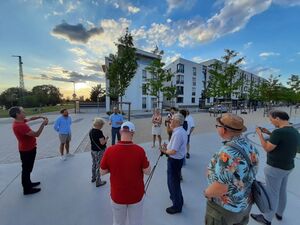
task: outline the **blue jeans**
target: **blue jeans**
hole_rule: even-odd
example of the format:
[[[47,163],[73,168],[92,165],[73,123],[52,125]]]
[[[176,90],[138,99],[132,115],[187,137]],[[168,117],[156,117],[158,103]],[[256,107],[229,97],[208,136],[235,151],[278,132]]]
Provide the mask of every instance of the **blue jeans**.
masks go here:
[[[183,199],[182,192],[180,184],[180,178],[181,170],[183,163],[183,159],[174,159],[170,157],[169,156],[168,161],[167,175],[168,181],[168,188],[170,193],[170,197],[173,203],[173,207],[177,209],[178,210],[182,210],[183,203]]]
[[[112,127],[112,145],[116,144],[115,143],[115,142],[116,135],[119,142],[121,139],[120,131],[120,127],[118,128],[116,128]]]

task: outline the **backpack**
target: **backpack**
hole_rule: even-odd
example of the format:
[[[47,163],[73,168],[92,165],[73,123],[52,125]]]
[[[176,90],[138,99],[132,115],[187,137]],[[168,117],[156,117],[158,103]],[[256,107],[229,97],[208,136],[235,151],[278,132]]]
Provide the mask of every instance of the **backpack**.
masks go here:
[[[265,185],[261,182],[257,180],[256,179],[255,174],[253,170],[253,166],[249,158],[249,157],[243,149],[238,145],[232,142],[228,142],[224,145],[226,145],[235,149],[241,153],[246,161],[250,169],[250,172],[252,172],[254,176],[254,180],[251,187],[251,190],[254,202],[262,213],[267,213],[271,211],[271,206],[270,199],[267,193]]]

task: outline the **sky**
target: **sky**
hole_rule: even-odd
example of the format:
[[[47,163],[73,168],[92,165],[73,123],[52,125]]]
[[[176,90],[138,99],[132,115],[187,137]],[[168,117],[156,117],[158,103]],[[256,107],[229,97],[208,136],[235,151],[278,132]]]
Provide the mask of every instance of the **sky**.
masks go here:
[[[245,57],[242,68],[263,77],[269,77],[270,74],[279,75],[282,83],[286,83],[291,74],[300,74],[300,0],[135,0],[14,0],[0,1],[0,93],[10,87],[15,87],[19,85],[18,60],[11,55],[22,55],[25,87],[28,91],[35,85],[50,84],[58,86],[65,98],[72,95],[73,89],[72,80],[76,82],[76,96],[89,96],[90,89],[98,83],[104,83],[104,74],[100,66],[104,63],[104,57],[116,52],[115,42],[125,31],[127,27],[133,35],[135,46],[147,51],[153,50],[156,45],[165,52],[163,60],[167,64],[180,57],[198,62],[215,58],[220,59],[224,54],[224,49],[231,49],[239,52],[239,57]]]

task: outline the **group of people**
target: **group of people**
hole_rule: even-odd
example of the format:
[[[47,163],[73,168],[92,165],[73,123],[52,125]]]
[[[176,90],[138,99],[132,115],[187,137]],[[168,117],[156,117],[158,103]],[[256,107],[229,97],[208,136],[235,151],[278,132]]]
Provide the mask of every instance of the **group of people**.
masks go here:
[[[243,225],[248,224],[251,209],[253,202],[251,188],[259,166],[259,151],[242,135],[246,130],[243,119],[237,115],[226,113],[216,119],[215,127],[219,136],[224,140],[223,145],[211,159],[207,171],[208,185],[203,194],[207,200],[205,220],[205,225]],[[101,130],[106,122],[100,118],[94,118],[93,127],[89,132],[91,144],[92,166],[92,182],[96,182],[97,187],[104,185],[106,181],[100,180],[103,175],[110,173],[111,201],[114,225],[124,225],[128,219],[129,224],[142,224],[143,216],[143,197],[145,192],[144,175],[151,174],[151,167],[144,149],[140,146],[133,143],[133,137],[136,131],[135,125],[131,122],[124,122],[122,115],[118,113],[118,109],[114,108],[108,124],[112,125],[112,146],[106,147],[109,137],[105,136]],[[259,126],[256,130],[262,146],[267,155],[267,165],[265,169],[266,188],[271,204],[271,210],[264,214],[251,214],[252,218],[261,224],[270,225],[274,216],[282,221],[286,203],[286,190],[288,178],[294,167],[294,160],[300,141],[299,132],[289,122],[289,117],[287,112],[275,110],[270,112],[269,119],[276,129],[272,132]],[[172,205],[165,210],[169,214],[181,213],[184,205],[184,200],[180,184],[182,167],[185,159],[190,157],[189,150],[189,139],[195,125],[187,110],[181,110],[177,112],[176,108],[172,108],[165,123],[169,138],[169,144],[162,144],[160,135],[162,120],[159,109],[156,109],[152,118],[152,134],[158,136],[160,153],[167,155],[167,183]],[[26,120],[24,110],[20,107],[12,107],[9,111],[10,116],[15,119],[13,125],[13,130],[19,142],[20,157],[22,162],[22,184],[25,195],[41,191],[37,187],[41,182],[31,182],[30,176],[33,166],[36,153],[36,139],[48,123],[48,119],[44,117],[33,117]],[[58,133],[61,142],[60,149],[61,155],[64,156],[64,148],[69,155],[69,143],[71,139],[71,131],[66,127],[72,124],[67,112],[62,110],[62,116],[56,120],[54,128]],[[37,131],[32,131],[26,122],[38,119],[44,119]],[[251,165],[247,165],[246,155],[250,158]],[[153,148],[155,145],[155,138],[153,138]],[[267,140],[264,135],[270,135]],[[117,136],[118,142],[114,143]],[[247,153],[242,155],[240,151]]]

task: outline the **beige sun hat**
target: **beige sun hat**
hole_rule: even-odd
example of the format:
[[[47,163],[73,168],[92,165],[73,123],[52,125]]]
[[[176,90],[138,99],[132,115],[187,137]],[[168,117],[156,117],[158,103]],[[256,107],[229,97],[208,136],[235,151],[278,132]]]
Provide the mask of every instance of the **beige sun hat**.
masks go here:
[[[226,128],[233,132],[241,133],[246,131],[247,129],[244,124],[244,119],[234,114],[228,113],[226,113],[216,119],[218,123],[219,123]]]

